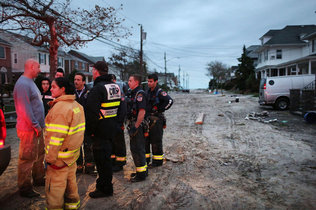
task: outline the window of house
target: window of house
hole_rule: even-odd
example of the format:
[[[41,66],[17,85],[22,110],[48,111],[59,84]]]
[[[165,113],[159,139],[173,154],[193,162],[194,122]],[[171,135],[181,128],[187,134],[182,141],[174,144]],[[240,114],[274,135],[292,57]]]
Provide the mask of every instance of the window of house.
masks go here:
[[[258,63],[261,63],[261,53],[259,53],[258,56]]]
[[[271,69],[271,77],[276,76],[278,76],[278,69]]]
[[[17,64],[17,53],[15,53],[14,56],[14,63]]]
[[[46,58],[46,54],[44,53],[39,53],[38,56],[39,60],[39,64],[45,64],[46,66],[47,63]]]
[[[277,49],[276,52],[276,59],[282,59],[282,50],[281,49]]]
[[[65,66],[63,65],[64,63],[64,59],[60,57],[58,57],[58,66],[63,67]]]
[[[268,50],[265,50],[264,53],[264,59],[265,61],[268,60]]]
[[[286,72],[285,68],[281,68],[280,70],[279,68],[279,76],[285,76]]]
[[[78,61],[75,61],[74,66],[75,69],[78,70]]]
[[[1,46],[0,47],[0,58],[5,59],[5,48]]]
[[[315,52],[315,40],[312,40],[312,52]]]

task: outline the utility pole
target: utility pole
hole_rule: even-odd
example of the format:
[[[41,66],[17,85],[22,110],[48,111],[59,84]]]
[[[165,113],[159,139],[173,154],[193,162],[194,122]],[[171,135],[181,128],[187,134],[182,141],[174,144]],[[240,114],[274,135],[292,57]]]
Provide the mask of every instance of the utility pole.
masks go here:
[[[165,70],[165,79],[164,84],[167,85],[167,72],[166,61],[167,63],[166,58],[166,52],[164,52],[164,56]]]
[[[183,86],[183,89],[185,89],[185,72],[183,72],[183,84],[182,82]]]
[[[140,26],[140,71],[142,75],[143,71],[143,40],[146,40],[146,32],[144,32],[141,24],[139,24]],[[147,75],[146,68],[145,70],[145,76]]]
[[[142,75],[143,70],[142,72],[143,68],[143,31],[141,23],[140,25],[140,72]]]
[[[181,69],[179,64],[178,77],[178,89],[180,86],[180,75]]]
[[[189,75],[190,74],[186,73],[187,79],[186,84],[187,82],[186,86],[186,89],[189,89]]]

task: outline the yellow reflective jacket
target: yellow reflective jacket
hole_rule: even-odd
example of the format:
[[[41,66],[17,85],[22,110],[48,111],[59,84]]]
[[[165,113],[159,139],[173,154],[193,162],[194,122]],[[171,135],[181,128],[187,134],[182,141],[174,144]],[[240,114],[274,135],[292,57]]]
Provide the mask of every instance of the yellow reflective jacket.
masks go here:
[[[59,167],[66,165],[70,166],[78,159],[80,152],[80,148],[83,141],[85,128],[85,119],[83,107],[79,103],[75,101],[75,95],[62,95],[49,103],[51,108],[46,116],[45,121],[46,126],[44,136],[46,157],[45,158],[46,162]]]

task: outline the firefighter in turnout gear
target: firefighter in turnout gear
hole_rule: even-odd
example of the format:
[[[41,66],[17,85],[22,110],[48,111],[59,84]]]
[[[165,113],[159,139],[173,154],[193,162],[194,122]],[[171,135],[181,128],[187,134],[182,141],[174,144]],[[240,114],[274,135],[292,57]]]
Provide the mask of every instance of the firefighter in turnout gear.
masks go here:
[[[163,165],[163,146],[162,142],[163,134],[163,130],[166,125],[166,119],[164,115],[164,111],[169,109],[173,105],[173,100],[165,91],[161,90],[158,86],[158,78],[156,74],[152,74],[148,76],[148,81],[147,102],[147,110],[146,108],[147,115],[147,119],[149,119],[149,135],[146,140],[146,160],[148,165],[152,157],[152,162],[150,167],[155,167]],[[152,150],[152,154],[150,153],[150,149]]]
[[[108,73],[108,65],[103,61],[98,61],[93,67],[93,71],[94,85],[89,94],[88,97],[85,109],[86,113],[86,124],[87,122],[86,131],[87,135],[91,136],[93,145],[93,153],[98,175],[96,182],[96,190],[89,193],[89,197],[96,198],[105,197],[113,195],[112,175],[111,148],[112,140],[116,134],[116,130],[117,120],[120,116],[121,104],[121,92],[119,86],[112,81],[112,77]]]
[[[120,115],[117,119],[117,132],[112,142],[112,152],[111,156],[112,162],[112,168],[113,172],[118,172],[123,170],[123,166],[126,165],[126,148],[124,132],[124,122],[126,117],[127,109],[127,105],[125,99],[125,93],[127,89],[128,88],[124,88],[124,84],[122,83],[118,83],[119,86],[121,91],[121,99],[122,97],[121,104],[121,110]],[[116,76],[113,74],[111,74],[113,83],[116,83]]]
[[[77,168],[76,161],[79,155],[80,147],[83,141],[85,128],[85,120],[83,107],[75,101],[74,90],[66,78],[61,77],[55,79],[52,83],[52,87],[51,89],[52,95],[55,99],[49,103],[51,108],[45,120],[46,128],[44,137],[45,141],[45,153],[46,151],[45,161],[47,165],[45,187],[47,207],[49,209],[78,209],[80,206],[80,198],[78,193],[78,189],[76,181],[76,170]]]
[[[130,90],[126,98],[127,106],[128,131],[130,138],[130,147],[135,166],[136,166],[136,173],[131,173],[131,182],[137,182],[145,180],[148,173],[145,155],[145,148],[144,125],[144,120],[146,112],[146,101],[145,92],[141,89],[140,84],[141,80],[139,76],[134,75],[130,77],[128,83]]]

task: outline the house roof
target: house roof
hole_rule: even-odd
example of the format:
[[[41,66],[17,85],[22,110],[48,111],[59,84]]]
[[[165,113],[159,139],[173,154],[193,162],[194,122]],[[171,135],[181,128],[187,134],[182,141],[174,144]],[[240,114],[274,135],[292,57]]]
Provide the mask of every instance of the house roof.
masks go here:
[[[314,38],[316,38],[316,30],[315,32],[308,34],[302,38],[305,40],[310,40]]]
[[[262,46],[258,45],[253,45],[249,46],[247,49],[246,47],[247,55],[248,57],[253,58],[258,58],[258,54],[257,49],[258,49]]]
[[[275,35],[273,34],[275,34],[279,31],[281,30],[277,30],[274,29],[270,30],[260,38],[265,37],[270,37]]]
[[[269,34],[268,33],[273,37],[268,41],[263,45],[270,45],[299,44],[305,44],[306,42],[302,40],[302,37],[312,33],[316,32],[316,25],[293,25],[291,26],[287,26],[280,30],[271,30],[265,34]]]
[[[96,63],[98,61],[105,61],[104,57],[103,56],[93,57],[95,56],[90,56],[78,51],[72,50],[71,49],[68,53],[72,55],[80,58],[92,64]]]
[[[49,46],[47,45],[38,46],[32,45],[32,43],[33,39],[25,35],[23,35],[11,32],[12,31],[5,31],[10,34],[11,34],[15,37],[25,42],[26,43],[31,45],[38,50],[44,52],[49,52]],[[58,55],[61,56],[65,56],[66,52],[60,47],[58,49]]]
[[[0,38],[0,43],[5,45],[12,46],[10,43]]]

